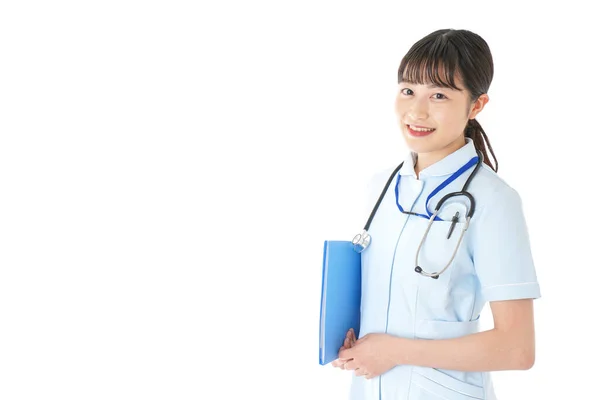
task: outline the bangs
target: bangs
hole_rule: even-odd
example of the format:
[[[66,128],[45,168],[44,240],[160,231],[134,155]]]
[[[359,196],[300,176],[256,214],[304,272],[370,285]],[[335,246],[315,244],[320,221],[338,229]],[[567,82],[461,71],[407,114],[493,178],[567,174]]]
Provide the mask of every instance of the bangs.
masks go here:
[[[455,48],[447,41],[443,42],[436,40],[426,43],[424,46],[413,49],[403,59],[398,71],[398,83],[406,82],[411,84],[432,85],[439,87],[449,88],[462,91],[456,84],[456,79],[460,79],[459,56]]]

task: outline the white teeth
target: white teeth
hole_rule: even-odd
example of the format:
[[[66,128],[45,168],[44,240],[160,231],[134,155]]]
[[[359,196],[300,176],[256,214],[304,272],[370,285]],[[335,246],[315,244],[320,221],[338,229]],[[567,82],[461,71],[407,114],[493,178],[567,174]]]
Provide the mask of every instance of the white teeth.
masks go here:
[[[435,129],[433,128],[418,128],[411,125],[409,125],[412,130],[421,132],[432,131]]]

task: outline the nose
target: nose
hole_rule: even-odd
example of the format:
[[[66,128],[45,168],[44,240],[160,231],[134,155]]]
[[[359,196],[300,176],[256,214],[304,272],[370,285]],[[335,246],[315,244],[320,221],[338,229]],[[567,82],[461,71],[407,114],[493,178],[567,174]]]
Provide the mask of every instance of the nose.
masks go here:
[[[408,117],[414,121],[428,119],[428,104],[426,100],[424,101],[415,99],[411,104],[408,110]]]

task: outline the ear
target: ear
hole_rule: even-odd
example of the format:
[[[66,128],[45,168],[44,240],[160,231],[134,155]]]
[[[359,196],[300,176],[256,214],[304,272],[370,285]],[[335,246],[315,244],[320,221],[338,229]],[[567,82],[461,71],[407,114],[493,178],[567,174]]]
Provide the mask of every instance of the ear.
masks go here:
[[[485,93],[481,95],[480,96],[471,106],[468,118],[470,119],[474,119],[479,112],[481,112],[489,100],[489,96]]]

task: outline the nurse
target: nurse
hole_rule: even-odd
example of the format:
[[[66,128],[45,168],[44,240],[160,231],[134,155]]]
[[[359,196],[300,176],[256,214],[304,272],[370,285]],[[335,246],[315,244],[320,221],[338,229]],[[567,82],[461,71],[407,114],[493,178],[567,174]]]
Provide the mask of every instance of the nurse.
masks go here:
[[[478,34],[465,30],[444,29],[433,32],[415,43],[401,61],[398,72],[398,89],[395,107],[400,128],[410,152],[398,172],[391,176],[393,168],[374,179],[376,195],[392,178],[368,230],[372,241],[362,253],[362,289],[360,331],[358,339],[351,330],[333,365],[353,372],[350,394],[351,400],[451,400],[496,399],[489,371],[530,369],[534,364],[535,350],[533,300],[541,296],[531,253],[527,227],[519,194],[497,174],[497,161],[486,134],[475,118],[490,100],[487,94],[493,75],[493,61],[488,45]],[[448,193],[460,191],[474,171],[480,155],[484,158],[466,189],[475,199],[473,217],[467,218],[470,204],[466,196],[447,199],[422,242],[438,201]],[[481,311],[488,301],[493,315],[493,329],[480,331],[478,323]],[[442,272],[433,278],[418,271],[428,273]]]

